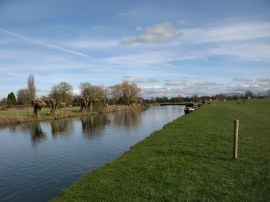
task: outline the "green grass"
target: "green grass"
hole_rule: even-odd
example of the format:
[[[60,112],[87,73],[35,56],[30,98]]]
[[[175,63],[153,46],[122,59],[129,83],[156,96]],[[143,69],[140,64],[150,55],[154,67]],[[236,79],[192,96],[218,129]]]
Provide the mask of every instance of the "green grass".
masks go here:
[[[193,113],[180,118],[168,124],[161,130],[155,132],[143,141],[137,144],[130,150],[116,160],[90,173],[70,187],[60,192],[54,201],[231,201],[270,201],[270,100],[253,100],[239,105],[234,102],[224,102],[205,105]],[[240,123],[239,138],[239,160],[233,160],[233,119],[239,119]]]

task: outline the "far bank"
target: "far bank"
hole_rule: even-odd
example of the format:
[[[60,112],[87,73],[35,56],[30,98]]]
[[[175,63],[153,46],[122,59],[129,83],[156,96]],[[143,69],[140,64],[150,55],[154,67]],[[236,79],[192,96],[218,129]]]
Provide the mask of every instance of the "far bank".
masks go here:
[[[141,110],[145,108],[143,107],[137,107],[125,105],[109,105],[106,109],[98,110],[99,111],[86,112],[82,112],[80,111],[80,107],[73,107],[63,108],[58,110],[56,115],[52,115],[51,112],[50,108],[43,108],[40,113],[40,117],[35,117],[33,113],[33,108],[8,108],[4,110],[0,110],[0,126],[3,126],[11,124],[18,124],[27,122],[40,121],[44,121],[58,119],[73,117],[82,116],[87,116],[99,113],[104,113],[120,111],[127,110]]]

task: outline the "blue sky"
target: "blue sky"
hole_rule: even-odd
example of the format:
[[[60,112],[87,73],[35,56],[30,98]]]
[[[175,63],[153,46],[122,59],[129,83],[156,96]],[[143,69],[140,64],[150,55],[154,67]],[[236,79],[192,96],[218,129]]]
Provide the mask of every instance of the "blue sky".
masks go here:
[[[113,1],[69,0],[0,0],[0,99],[6,97],[8,93],[12,91],[16,94],[18,90],[27,87],[27,78],[30,74],[34,75],[39,96],[48,94],[53,86],[65,81],[73,86],[75,95],[79,93],[79,85],[83,82],[89,82],[94,85],[102,85],[106,87],[120,83],[125,80],[136,83],[142,90],[141,96],[148,98],[159,96],[188,96],[194,93],[201,95],[213,95],[218,93],[243,92],[250,90],[254,92],[264,92],[270,88],[270,0],[228,0],[224,1],[208,0],[117,0]]]

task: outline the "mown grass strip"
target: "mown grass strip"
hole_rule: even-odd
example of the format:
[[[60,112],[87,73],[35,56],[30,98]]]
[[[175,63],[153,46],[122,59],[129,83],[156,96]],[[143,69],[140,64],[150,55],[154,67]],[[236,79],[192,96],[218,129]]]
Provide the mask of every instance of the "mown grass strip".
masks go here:
[[[168,124],[161,130],[155,132],[143,141],[137,144],[129,151],[111,163],[90,173],[69,188],[62,190],[53,201],[170,201],[270,201],[270,104],[270,100],[254,100],[242,105],[234,102],[225,102],[203,106],[194,113],[187,115]],[[238,161],[233,159],[233,120],[236,119],[240,120]]]

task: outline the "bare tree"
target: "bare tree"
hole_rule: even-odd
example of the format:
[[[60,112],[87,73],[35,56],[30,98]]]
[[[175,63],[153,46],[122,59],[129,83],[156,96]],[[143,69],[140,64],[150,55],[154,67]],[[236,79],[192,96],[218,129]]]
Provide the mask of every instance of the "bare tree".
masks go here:
[[[29,97],[29,102],[32,100],[34,100],[36,96],[36,88],[34,79],[34,75],[30,74],[28,77],[28,83],[27,81],[28,85],[28,90],[27,88]]]
[[[17,100],[18,104],[25,105],[29,104],[31,102],[28,89],[26,87],[25,89],[21,89],[17,91]]]
[[[72,104],[73,100],[73,96],[72,91],[73,89],[71,85],[66,82],[60,82],[59,84],[52,87],[49,97],[52,99],[57,99],[59,101],[66,103],[68,105]]]
[[[133,83],[131,84],[129,84],[129,90],[130,88],[129,93],[129,95],[132,103],[133,102],[135,101],[136,102],[138,101],[138,97],[141,90],[142,89],[138,88],[137,84]]]
[[[112,95],[113,100],[119,103],[126,104],[130,104],[134,102],[137,102],[138,97],[141,90],[135,83],[129,83],[126,81],[125,80],[122,84],[118,84],[110,87],[110,92]]]
[[[112,97],[113,102],[115,102],[115,103],[119,101],[122,96],[122,88],[121,84],[117,84],[113,86],[111,86],[109,87],[109,91]]]
[[[88,96],[95,99],[100,99],[105,98],[107,97],[106,93],[107,95],[106,89],[104,88],[105,87],[92,85],[88,82],[84,82],[80,84],[80,88],[82,96]]]

